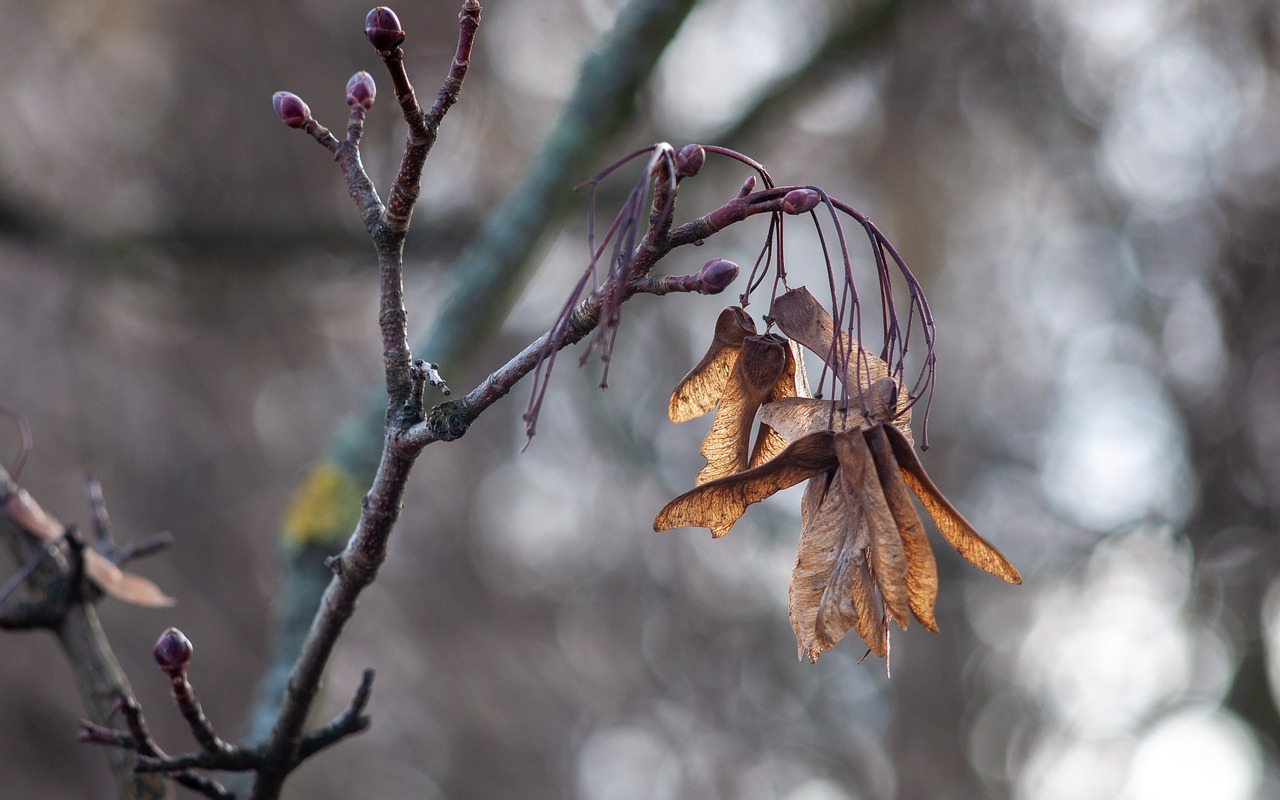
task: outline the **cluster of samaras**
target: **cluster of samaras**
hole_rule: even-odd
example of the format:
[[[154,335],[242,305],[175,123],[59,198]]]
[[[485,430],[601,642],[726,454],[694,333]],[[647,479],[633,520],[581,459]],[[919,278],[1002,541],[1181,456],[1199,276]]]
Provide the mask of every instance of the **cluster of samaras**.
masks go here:
[[[728,532],[749,505],[807,479],[801,510],[802,528],[789,593],[790,616],[801,656],[814,661],[853,628],[876,657],[887,656],[890,619],[905,629],[912,614],[927,629],[937,631],[933,610],[938,587],[936,562],[908,490],[921,501],[945,539],[970,563],[1013,584],[1022,582],[1015,568],[971,527],[930,481],[914,451],[907,394],[890,375],[889,365],[843,331],[837,332],[832,318],[807,289],[799,288],[775,298],[769,318],[785,336],[758,333],[754,322],[742,308],[730,307],[719,316],[711,348],[671,394],[669,416],[676,423],[717,411],[700,451],[708,462],[696,478],[696,488],[672,500],[655,518],[655,531],[685,526],[708,527],[716,538]],[[818,354],[844,385],[845,403],[811,398],[798,344]],[[758,417],[760,429],[752,445],[751,434]]]

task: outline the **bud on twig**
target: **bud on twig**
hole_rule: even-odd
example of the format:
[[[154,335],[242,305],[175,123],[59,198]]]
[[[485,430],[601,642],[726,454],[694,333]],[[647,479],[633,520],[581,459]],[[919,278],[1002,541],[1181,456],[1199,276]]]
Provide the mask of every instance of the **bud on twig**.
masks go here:
[[[275,93],[272,100],[275,111],[286,125],[293,128],[303,128],[311,117],[310,109],[301,98],[290,92],[281,91]]]
[[[812,189],[802,188],[789,191],[782,200],[783,211],[794,216],[812,211],[821,202],[822,198],[820,194]]]
[[[722,259],[714,259],[706,263],[699,272],[698,277],[701,285],[700,292],[706,295],[718,294],[726,289],[736,278],[739,272],[739,266],[732,262]]]
[[[397,16],[392,10],[386,7],[376,7],[369,12],[366,18],[365,35],[378,52],[388,52],[393,50],[405,40],[405,33]]]
[[[163,632],[157,642],[153,652],[156,662],[164,672],[172,677],[176,677],[185,671],[190,661],[193,650],[193,646],[189,639],[178,629],[170,627]]]
[[[374,103],[376,92],[376,85],[371,75],[365,71],[361,71],[354,74],[349,80],[346,86],[346,102],[352,106],[358,106],[366,111],[370,109]]]
[[[754,189],[756,184],[756,177],[752,175],[746,178],[738,194],[738,197],[744,197],[751,193]]]
[[[695,176],[699,172],[705,161],[705,151],[702,146],[695,144],[689,144],[679,150],[675,158],[677,178],[683,178]]]

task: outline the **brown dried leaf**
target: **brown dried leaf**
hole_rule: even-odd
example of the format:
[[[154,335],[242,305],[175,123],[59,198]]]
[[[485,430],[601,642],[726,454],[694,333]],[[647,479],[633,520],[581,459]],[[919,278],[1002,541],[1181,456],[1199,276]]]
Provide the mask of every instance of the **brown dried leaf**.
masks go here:
[[[775,458],[759,466],[702,485],[670,501],[655,518],[654,531],[662,531],[684,526],[709,528],[715,538],[724,535],[742,515],[747,507],[779,491],[837,466],[830,432],[819,432],[793,442]]]
[[[783,338],[773,335],[745,337],[730,379],[723,390],[713,423],[704,440],[700,452],[708,461],[694,481],[700,485],[746,470],[749,466],[749,448],[751,431],[758,409],[778,382],[785,369],[789,352]]]
[[[863,347],[845,331],[840,331],[835,354],[831,353],[832,343],[836,336],[834,320],[818,300],[804,287],[798,287],[774,299],[769,315],[786,336],[800,343],[826,361],[846,387],[850,398],[858,398],[880,379],[891,377],[888,364],[873,353]],[[910,412],[906,411],[892,422],[909,440],[913,441],[910,429]],[[904,386],[899,388],[899,408],[910,401],[909,394]],[[837,361],[847,361],[847,369],[843,372],[837,368]]]
[[[863,433],[874,461],[879,482],[900,534],[907,563],[906,585],[910,609],[919,622],[934,633],[938,631],[934,610],[938,587],[938,577],[936,563],[922,524],[899,470],[885,426],[879,425]]]
[[[174,605],[176,601],[165,593],[155,584],[149,580],[122,570],[97,552],[85,549],[85,570],[91,580],[108,595],[118,600],[145,607],[166,607]]]
[[[723,309],[717,320],[712,343],[700,362],[684,377],[672,392],[669,403],[669,418],[676,424],[707,414],[716,406],[733,370],[743,339],[756,333],[755,323],[745,311],[737,306]]]
[[[870,562],[873,578],[882,598],[886,615],[904,629],[908,626],[910,617],[907,586],[907,561],[901,536],[882,490],[871,452],[861,431],[847,431],[834,436],[833,444],[840,466],[844,489],[853,499],[853,504],[859,507],[869,529],[870,551]]]
[[[84,553],[86,573],[92,581],[111,597],[125,602],[147,607],[171,606],[176,602],[151,581],[124,571],[95,551],[86,549]],[[5,503],[4,511],[15,523],[32,535],[46,542],[57,542],[62,538],[65,528],[60,522],[50,515],[23,489],[19,488]]]
[[[942,535],[961,556],[975,566],[1012,584],[1022,583],[1018,572],[999,551],[982,537],[944,497],[925,472],[911,444],[898,429],[886,426],[885,430],[904,482],[921,501]]]
[[[807,485],[801,508],[802,530],[789,589],[789,615],[797,640],[799,656],[814,663],[821,653],[835,646],[852,627],[877,657],[883,657],[887,651],[883,620],[866,557],[870,536],[865,520],[842,488],[839,470],[811,478]]]

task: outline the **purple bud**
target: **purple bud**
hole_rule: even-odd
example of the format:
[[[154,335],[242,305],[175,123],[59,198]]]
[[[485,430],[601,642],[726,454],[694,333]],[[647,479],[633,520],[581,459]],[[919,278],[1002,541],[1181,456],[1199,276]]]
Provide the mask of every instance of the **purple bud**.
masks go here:
[[[351,77],[346,86],[346,102],[352,106],[359,106],[367,112],[374,103],[376,92],[376,85],[371,75],[364,70],[356,73]]]
[[[170,627],[163,632],[156,643],[153,653],[156,662],[165,673],[175,677],[185,671],[190,661],[193,650],[193,646],[189,639],[178,629]]]
[[[793,215],[798,215],[812,211],[822,200],[821,194],[811,189],[802,188],[792,190],[785,195],[782,201],[783,212]]]
[[[282,91],[274,93],[272,101],[275,111],[286,125],[293,128],[303,128],[311,116],[309,108],[298,96],[289,92]]]
[[[369,12],[366,18],[365,35],[378,52],[388,52],[393,50],[404,41],[405,35],[398,18],[392,10],[386,7],[376,7]]]
[[[751,193],[755,189],[756,180],[755,176],[751,174],[744,182],[739,192],[738,197],[744,197]]]
[[[689,144],[679,150],[675,158],[677,178],[694,177],[699,172],[705,161],[705,151],[701,145]]]
[[[739,266],[732,262],[722,259],[715,259],[708,262],[703,266],[698,275],[701,286],[701,293],[708,295],[718,294],[726,289],[736,278],[739,272]]]

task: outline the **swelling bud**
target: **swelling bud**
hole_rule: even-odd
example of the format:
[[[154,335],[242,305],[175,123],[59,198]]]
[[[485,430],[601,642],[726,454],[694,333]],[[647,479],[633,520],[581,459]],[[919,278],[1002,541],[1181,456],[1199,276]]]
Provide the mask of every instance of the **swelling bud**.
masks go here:
[[[309,107],[296,95],[289,92],[281,91],[274,94],[272,100],[274,109],[283,122],[288,126],[294,128],[303,128],[311,117]]]
[[[365,29],[366,37],[378,52],[388,52],[393,50],[405,40],[405,33],[397,16],[392,10],[386,7],[376,7],[369,12],[366,18]]]
[[[782,209],[786,214],[797,215],[812,211],[822,200],[821,194],[811,189],[802,188],[792,190],[785,195],[782,201]]]
[[[701,293],[707,295],[717,294],[725,290],[737,277],[739,270],[739,266],[730,261],[722,259],[715,259],[708,262],[703,266],[698,275]]]
[[[354,74],[349,80],[346,86],[346,102],[351,106],[358,106],[367,112],[374,103],[376,92],[376,85],[371,75],[365,71],[361,71]]]
[[[701,169],[705,161],[705,151],[702,146],[695,144],[689,144],[680,149],[675,155],[676,173],[678,178],[694,177]]]
[[[176,677],[185,671],[190,661],[193,650],[193,646],[189,639],[178,629],[170,627],[163,632],[156,643],[153,653],[156,662],[164,672],[172,677]]]

